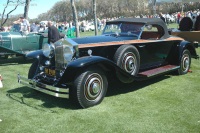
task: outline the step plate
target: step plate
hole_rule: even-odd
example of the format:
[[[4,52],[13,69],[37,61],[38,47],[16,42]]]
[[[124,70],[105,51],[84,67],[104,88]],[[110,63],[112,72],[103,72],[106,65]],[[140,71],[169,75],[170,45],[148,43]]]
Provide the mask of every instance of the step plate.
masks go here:
[[[172,71],[180,68],[180,66],[172,65],[168,65],[160,67],[153,69],[149,70],[139,73],[138,76],[146,77],[150,77],[160,74],[170,71]]]

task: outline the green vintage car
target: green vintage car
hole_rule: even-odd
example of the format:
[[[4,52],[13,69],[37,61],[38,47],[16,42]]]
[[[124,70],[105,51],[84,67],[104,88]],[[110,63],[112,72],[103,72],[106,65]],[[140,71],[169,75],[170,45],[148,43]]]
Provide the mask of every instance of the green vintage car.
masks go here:
[[[47,37],[47,33],[31,33],[31,32],[28,34],[27,35],[22,32],[20,32],[20,25],[18,24],[14,24],[10,32],[0,32],[0,58],[4,58],[5,59],[9,57],[7,56],[13,55],[20,56],[24,56],[29,52],[41,49],[43,45],[43,44],[47,43],[48,39]]]

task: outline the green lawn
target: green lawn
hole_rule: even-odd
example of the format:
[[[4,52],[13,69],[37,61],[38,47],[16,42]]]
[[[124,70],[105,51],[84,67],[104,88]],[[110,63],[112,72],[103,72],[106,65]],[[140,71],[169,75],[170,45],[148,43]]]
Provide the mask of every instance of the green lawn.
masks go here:
[[[134,133],[159,133],[163,132],[170,133],[200,133],[200,84],[199,80],[200,74],[200,61],[192,59],[191,67],[192,73],[180,76],[173,74],[169,74],[154,78],[146,81],[136,82],[129,84],[123,84],[116,81],[115,79],[109,80],[109,85],[108,92],[102,103],[100,105],[86,109],[79,109],[68,100],[64,99],[55,98],[42,93],[37,92],[31,89],[17,83],[17,73],[26,76],[32,60],[24,62],[22,58],[10,58],[7,60],[0,60],[0,73],[3,77],[4,88],[0,88],[0,133],[64,133],[73,132],[81,133],[90,132],[105,133],[103,132],[113,133],[117,132]],[[197,51],[200,56],[200,47]]]

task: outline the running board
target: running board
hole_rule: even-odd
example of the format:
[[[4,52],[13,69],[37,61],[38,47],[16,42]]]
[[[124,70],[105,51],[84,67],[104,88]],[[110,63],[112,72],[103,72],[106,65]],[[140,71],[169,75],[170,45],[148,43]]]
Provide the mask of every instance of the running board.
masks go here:
[[[138,73],[138,76],[141,77],[150,77],[164,73],[171,71],[176,70],[180,68],[180,66],[172,65],[167,65],[165,66],[164,66],[153,69],[141,72],[142,73]]]

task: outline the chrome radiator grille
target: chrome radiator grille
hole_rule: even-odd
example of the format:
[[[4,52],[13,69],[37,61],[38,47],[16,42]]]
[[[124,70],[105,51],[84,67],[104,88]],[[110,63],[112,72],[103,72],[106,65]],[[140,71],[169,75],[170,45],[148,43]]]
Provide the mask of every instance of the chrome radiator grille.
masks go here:
[[[63,46],[61,43],[60,45],[56,44],[55,47],[55,64],[56,70],[61,70],[65,67],[67,63],[65,59],[64,60],[63,51]]]

